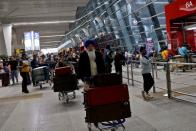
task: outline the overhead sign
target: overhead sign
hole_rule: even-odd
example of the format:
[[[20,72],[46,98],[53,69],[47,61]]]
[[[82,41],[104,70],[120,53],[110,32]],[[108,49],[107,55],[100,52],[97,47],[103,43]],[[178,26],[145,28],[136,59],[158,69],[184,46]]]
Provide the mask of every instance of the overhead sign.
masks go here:
[[[24,34],[24,37],[25,51],[39,51],[40,49],[40,37],[38,32],[34,32],[33,31],[29,32],[25,32]]]

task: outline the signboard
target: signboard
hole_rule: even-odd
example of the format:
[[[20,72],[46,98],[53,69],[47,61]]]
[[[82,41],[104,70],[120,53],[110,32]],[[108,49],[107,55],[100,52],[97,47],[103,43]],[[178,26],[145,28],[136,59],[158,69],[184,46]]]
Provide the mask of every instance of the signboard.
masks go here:
[[[152,38],[147,38],[147,41],[146,46],[147,52],[148,54],[152,52],[153,50],[154,45],[153,40]]]
[[[36,51],[40,50],[40,36],[38,32],[34,32],[34,50],[38,50]]]
[[[39,51],[40,49],[40,40],[39,33],[37,32],[30,31],[32,32],[26,32],[24,33],[24,37],[25,51]]]
[[[25,32],[24,35],[24,41],[25,47],[25,51],[31,51],[32,49],[32,41],[31,37],[32,39],[31,32]]]

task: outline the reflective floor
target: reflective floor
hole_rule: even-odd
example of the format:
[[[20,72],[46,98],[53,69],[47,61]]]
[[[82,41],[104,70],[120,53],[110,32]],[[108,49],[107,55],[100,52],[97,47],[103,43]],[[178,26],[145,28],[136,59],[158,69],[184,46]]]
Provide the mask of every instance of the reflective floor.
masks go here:
[[[27,95],[21,93],[21,87],[18,85],[5,88],[0,88],[0,131],[88,131],[87,126],[84,121],[85,113],[82,103],[83,103],[83,99],[82,90],[77,91],[77,98],[69,103],[68,104],[60,102],[58,99],[58,94],[54,93],[49,87],[41,90],[37,87],[38,88],[29,87],[31,93]],[[125,125],[127,131],[196,131],[196,125],[195,123],[196,119],[196,106],[193,104],[181,101],[173,100],[169,100],[166,96],[165,98],[161,92],[154,95],[155,99],[149,102],[144,102],[140,95],[141,88],[135,87],[130,87],[131,103],[131,107],[133,115],[132,118],[128,119]],[[95,128],[93,131],[97,131]]]

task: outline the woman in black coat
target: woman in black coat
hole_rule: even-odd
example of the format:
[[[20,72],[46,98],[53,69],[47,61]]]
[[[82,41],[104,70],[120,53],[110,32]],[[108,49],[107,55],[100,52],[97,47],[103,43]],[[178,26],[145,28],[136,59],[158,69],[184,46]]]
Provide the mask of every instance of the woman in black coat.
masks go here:
[[[85,81],[85,79],[87,79],[98,74],[100,74],[105,73],[105,69],[103,57],[101,53],[95,50],[95,43],[96,45],[95,41],[91,40],[87,40],[85,43],[86,51],[85,51],[82,53],[81,53],[79,61],[79,75],[82,80]]]

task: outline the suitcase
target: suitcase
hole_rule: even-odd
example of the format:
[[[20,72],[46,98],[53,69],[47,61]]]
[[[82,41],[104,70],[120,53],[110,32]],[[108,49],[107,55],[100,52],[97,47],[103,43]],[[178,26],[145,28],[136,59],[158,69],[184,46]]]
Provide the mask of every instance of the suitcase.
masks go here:
[[[2,83],[2,87],[5,87],[9,85],[10,84],[9,73],[5,73],[1,74]]]
[[[58,76],[54,77],[54,79],[53,80],[55,85],[64,85],[70,83],[78,83],[77,76],[74,74],[70,74],[72,75],[67,75],[59,77]]]
[[[116,103],[102,106],[98,106],[94,107],[86,108],[86,122],[91,123],[104,122],[118,120],[131,117],[131,112],[130,105],[129,101],[125,101],[127,102]]]
[[[103,74],[97,75],[92,78],[92,81],[95,87],[102,87],[107,86],[118,85],[122,84],[122,75],[120,74],[113,73],[111,74]]]
[[[59,77],[55,77],[53,80],[54,84],[54,92],[70,91],[78,90],[78,83],[77,76],[73,74],[69,75],[67,75]]]
[[[68,66],[67,67],[63,67],[57,68],[55,70],[55,75],[58,76],[68,75],[73,73],[73,71],[72,67]]]
[[[38,82],[43,81],[47,80],[46,79],[45,75],[36,75],[38,76],[34,76],[34,81]]]
[[[129,95],[128,86],[126,85],[118,85],[109,87],[101,88],[94,88],[90,90],[85,93],[84,92],[84,96],[85,106],[92,106],[90,107],[94,106],[97,106],[110,104],[115,103],[126,101],[129,101]]]
[[[33,70],[32,72],[34,76],[45,74],[47,69],[46,68],[48,67],[44,66],[43,67],[39,67],[34,69]]]
[[[54,92],[65,92],[63,91],[68,92],[78,90],[78,86],[77,83],[67,83],[69,84],[60,85],[54,84],[53,89],[54,87]]]

